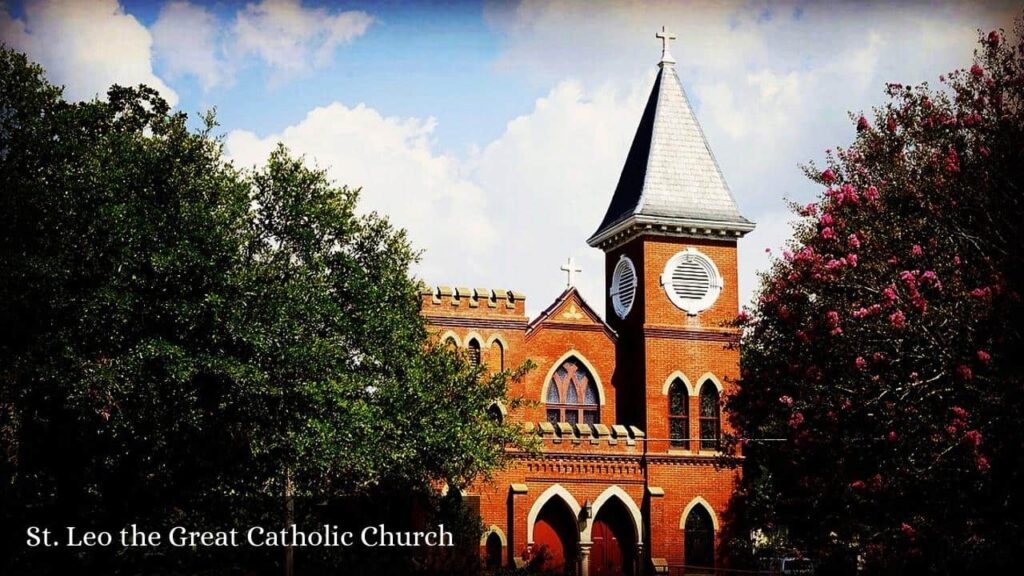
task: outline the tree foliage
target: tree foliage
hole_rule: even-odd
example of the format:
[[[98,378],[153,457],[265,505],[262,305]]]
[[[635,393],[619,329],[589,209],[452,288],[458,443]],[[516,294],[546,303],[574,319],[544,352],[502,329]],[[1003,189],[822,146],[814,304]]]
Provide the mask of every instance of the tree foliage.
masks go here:
[[[408,270],[417,257],[404,234],[380,215],[358,213],[358,190],[337,186],[279,146],[260,169],[240,170],[225,159],[211,114],[196,132],[150,88],[111,87],[106,100],[70,104],[24,56],[3,47],[0,58],[0,324],[4,327],[0,348],[0,481],[5,542],[23,542],[25,523],[115,527],[134,522],[154,529],[184,523],[230,526],[237,521],[281,523],[280,496],[325,498],[431,488],[447,483],[458,487],[501,464],[505,447],[521,442],[515,429],[487,417],[487,409],[521,372],[486,375],[459,356],[430,344],[419,310],[419,286]],[[241,500],[270,497],[277,499],[266,510]],[[4,553],[4,560],[17,564],[22,549]]]
[[[1022,432],[1018,421],[1024,407],[1021,363],[1022,223],[1024,216],[1024,50],[1019,22],[1014,39],[999,31],[981,36],[973,65],[942,78],[943,87],[888,85],[889,103],[856,120],[856,137],[850,147],[829,152],[825,169],[807,168],[808,177],[825,188],[818,202],[799,208],[794,240],[763,279],[758,302],[744,323],[742,388],[729,404],[748,456],[742,490],[735,507],[740,527],[760,528],[824,562],[881,573],[983,573],[1011,567],[1022,538]]]

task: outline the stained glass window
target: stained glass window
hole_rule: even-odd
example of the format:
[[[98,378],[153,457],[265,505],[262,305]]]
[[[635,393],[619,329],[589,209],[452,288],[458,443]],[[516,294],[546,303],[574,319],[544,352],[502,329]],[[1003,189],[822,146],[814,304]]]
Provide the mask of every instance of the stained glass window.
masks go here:
[[[702,450],[715,450],[719,449],[720,422],[719,391],[712,381],[705,381],[701,388],[699,400],[700,406],[700,446]]]
[[[548,386],[546,397],[548,421],[555,423],[560,421],[576,424],[581,422],[592,424],[600,422],[599,409],[599,396],[595,379],[581,362],[573,357],[564,362],[556,369]]]
[[[669,394],[669,434],[671,447],[680,448],[689,448],[689,419],[688,415],[689,407],[689,394],[685,383],[680,378],[676,378],[670,385]]]

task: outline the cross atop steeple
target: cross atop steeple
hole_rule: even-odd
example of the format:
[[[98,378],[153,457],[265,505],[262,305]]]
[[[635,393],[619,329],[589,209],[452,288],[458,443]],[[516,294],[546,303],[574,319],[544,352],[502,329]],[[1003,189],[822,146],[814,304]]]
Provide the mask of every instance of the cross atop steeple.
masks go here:
[[[574,258],[569,257],[566,264],[560,267],[562,271],[567,273],[567,282],[566,287],[569,288],[574,287],[575,283],[575,273],[582,272],[582,269],[575,264]]]
[[[677,38],[675,34],[667,31],[663,25],[661,31],[656,33],[656,38],[662,39],[663,45],[663,51],[662,58],[659,64],[661,65],[666,64],[675,64],[675,60],[671,54],[670,49],[670,41]]]

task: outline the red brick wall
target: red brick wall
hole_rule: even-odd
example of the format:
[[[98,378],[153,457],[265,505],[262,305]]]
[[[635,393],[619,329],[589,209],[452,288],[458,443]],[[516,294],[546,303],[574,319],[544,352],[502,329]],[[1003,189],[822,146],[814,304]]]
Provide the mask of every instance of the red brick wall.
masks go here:
[[[638,293],[628,317],[619,320],[606,295],[606,319],[614,334],[589,314],[584,303],[571,293],[528,326],[521,295],[487,306],[489,299],[456,298],[429,293],[423,295],[423,313],[437,338],[451,332],[464,344],[471,334],[481,337],[483,361],[496,368],[496,349],[486,347],[497,335],[505,344],[505,367],[515,367],[530,358],[537,366],[510,394],[538,402],[507,416],[511,421],[540,422],[546,420],[542,392],[548,373],[567,352],[574,352],[587,361],[604,389],[601,423],[635,425],[646,432],[647,440],[592,443],[584,438],[544,439],[544,453],[538,457],[514,456],[509,466],[468,489],[479,498],[484,527],[497,526],[509,542],[503,560],[527,553],[527,517],[532,507],[551,485],[561,484],[581,506],[588,500],[593,502],[612,485],[620,487],[644,513],[645,567],[651,557],[664,558],[676,565],[684,560],[683,510],[697,497],[710,504],[712,516],[721,522],[739,474],[737,459],[725,464],[717,455],[701,453],[696,439],[684,450],[669,447],[667,377],[680,370],[698,394],[705,374],[712,373],[729,395],[738,372],[739,352],[733,345],[738,331],[722,325],[734,319],[738,311],[735,241],[667,238],[643,236],[611,250],[605,259],[608,283],[621,254],[629,255],[638,271]],[[659,280],[668,258],[691,246],[713,259],[724,280],[724,287],[713,307],[693,317],[670,302]],[[699,438],[698,395],[690,397],[690,437]],[[527,494],[511,494],[511,484],[527,485]],[[664,497],[646,495],[648,487],[664,489]],[[728,420],[720,418],[724,433],[728,430]],[[640,465],[646,448],[647,467]]]

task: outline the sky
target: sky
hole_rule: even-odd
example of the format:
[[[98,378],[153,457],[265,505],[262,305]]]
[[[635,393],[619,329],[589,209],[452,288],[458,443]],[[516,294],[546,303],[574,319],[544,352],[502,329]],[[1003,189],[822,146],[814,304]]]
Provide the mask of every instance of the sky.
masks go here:
[[[70,100],[103,97],[109,84],[149,84],[190,117],[215,108],[227,154],[239,167],[258,167],[279,141],[342,184],[362,188],[361,209],[386,214],[424,254],[413,272],[428,284],[512,289],[526,294],[529,314],[543,310],[566,286],[560,267],[570,255],[583,268],[576,285],[597,311],[604,313],[603,253],[584,244],[604,215],[657,70],[662,43],[653,36],[663,25],[678,36],[671,49],[684,87],[742,213],[759,226],[740,242],[740,295],[745,304],[757,291],[757,271],[765,269],[791,233],[787,202],[807,203],[821,191],[804,177],[800,166],[823,161],[827,149],[852,142],[855,117],[883,103],[885,82],[938,84],[938,75],[970,64],[978,30],[1011,29],[1023,2],[540,2],[318,2],[311,0],[192,1],[90,0],[0,0],[0,39],[38,61]]]

